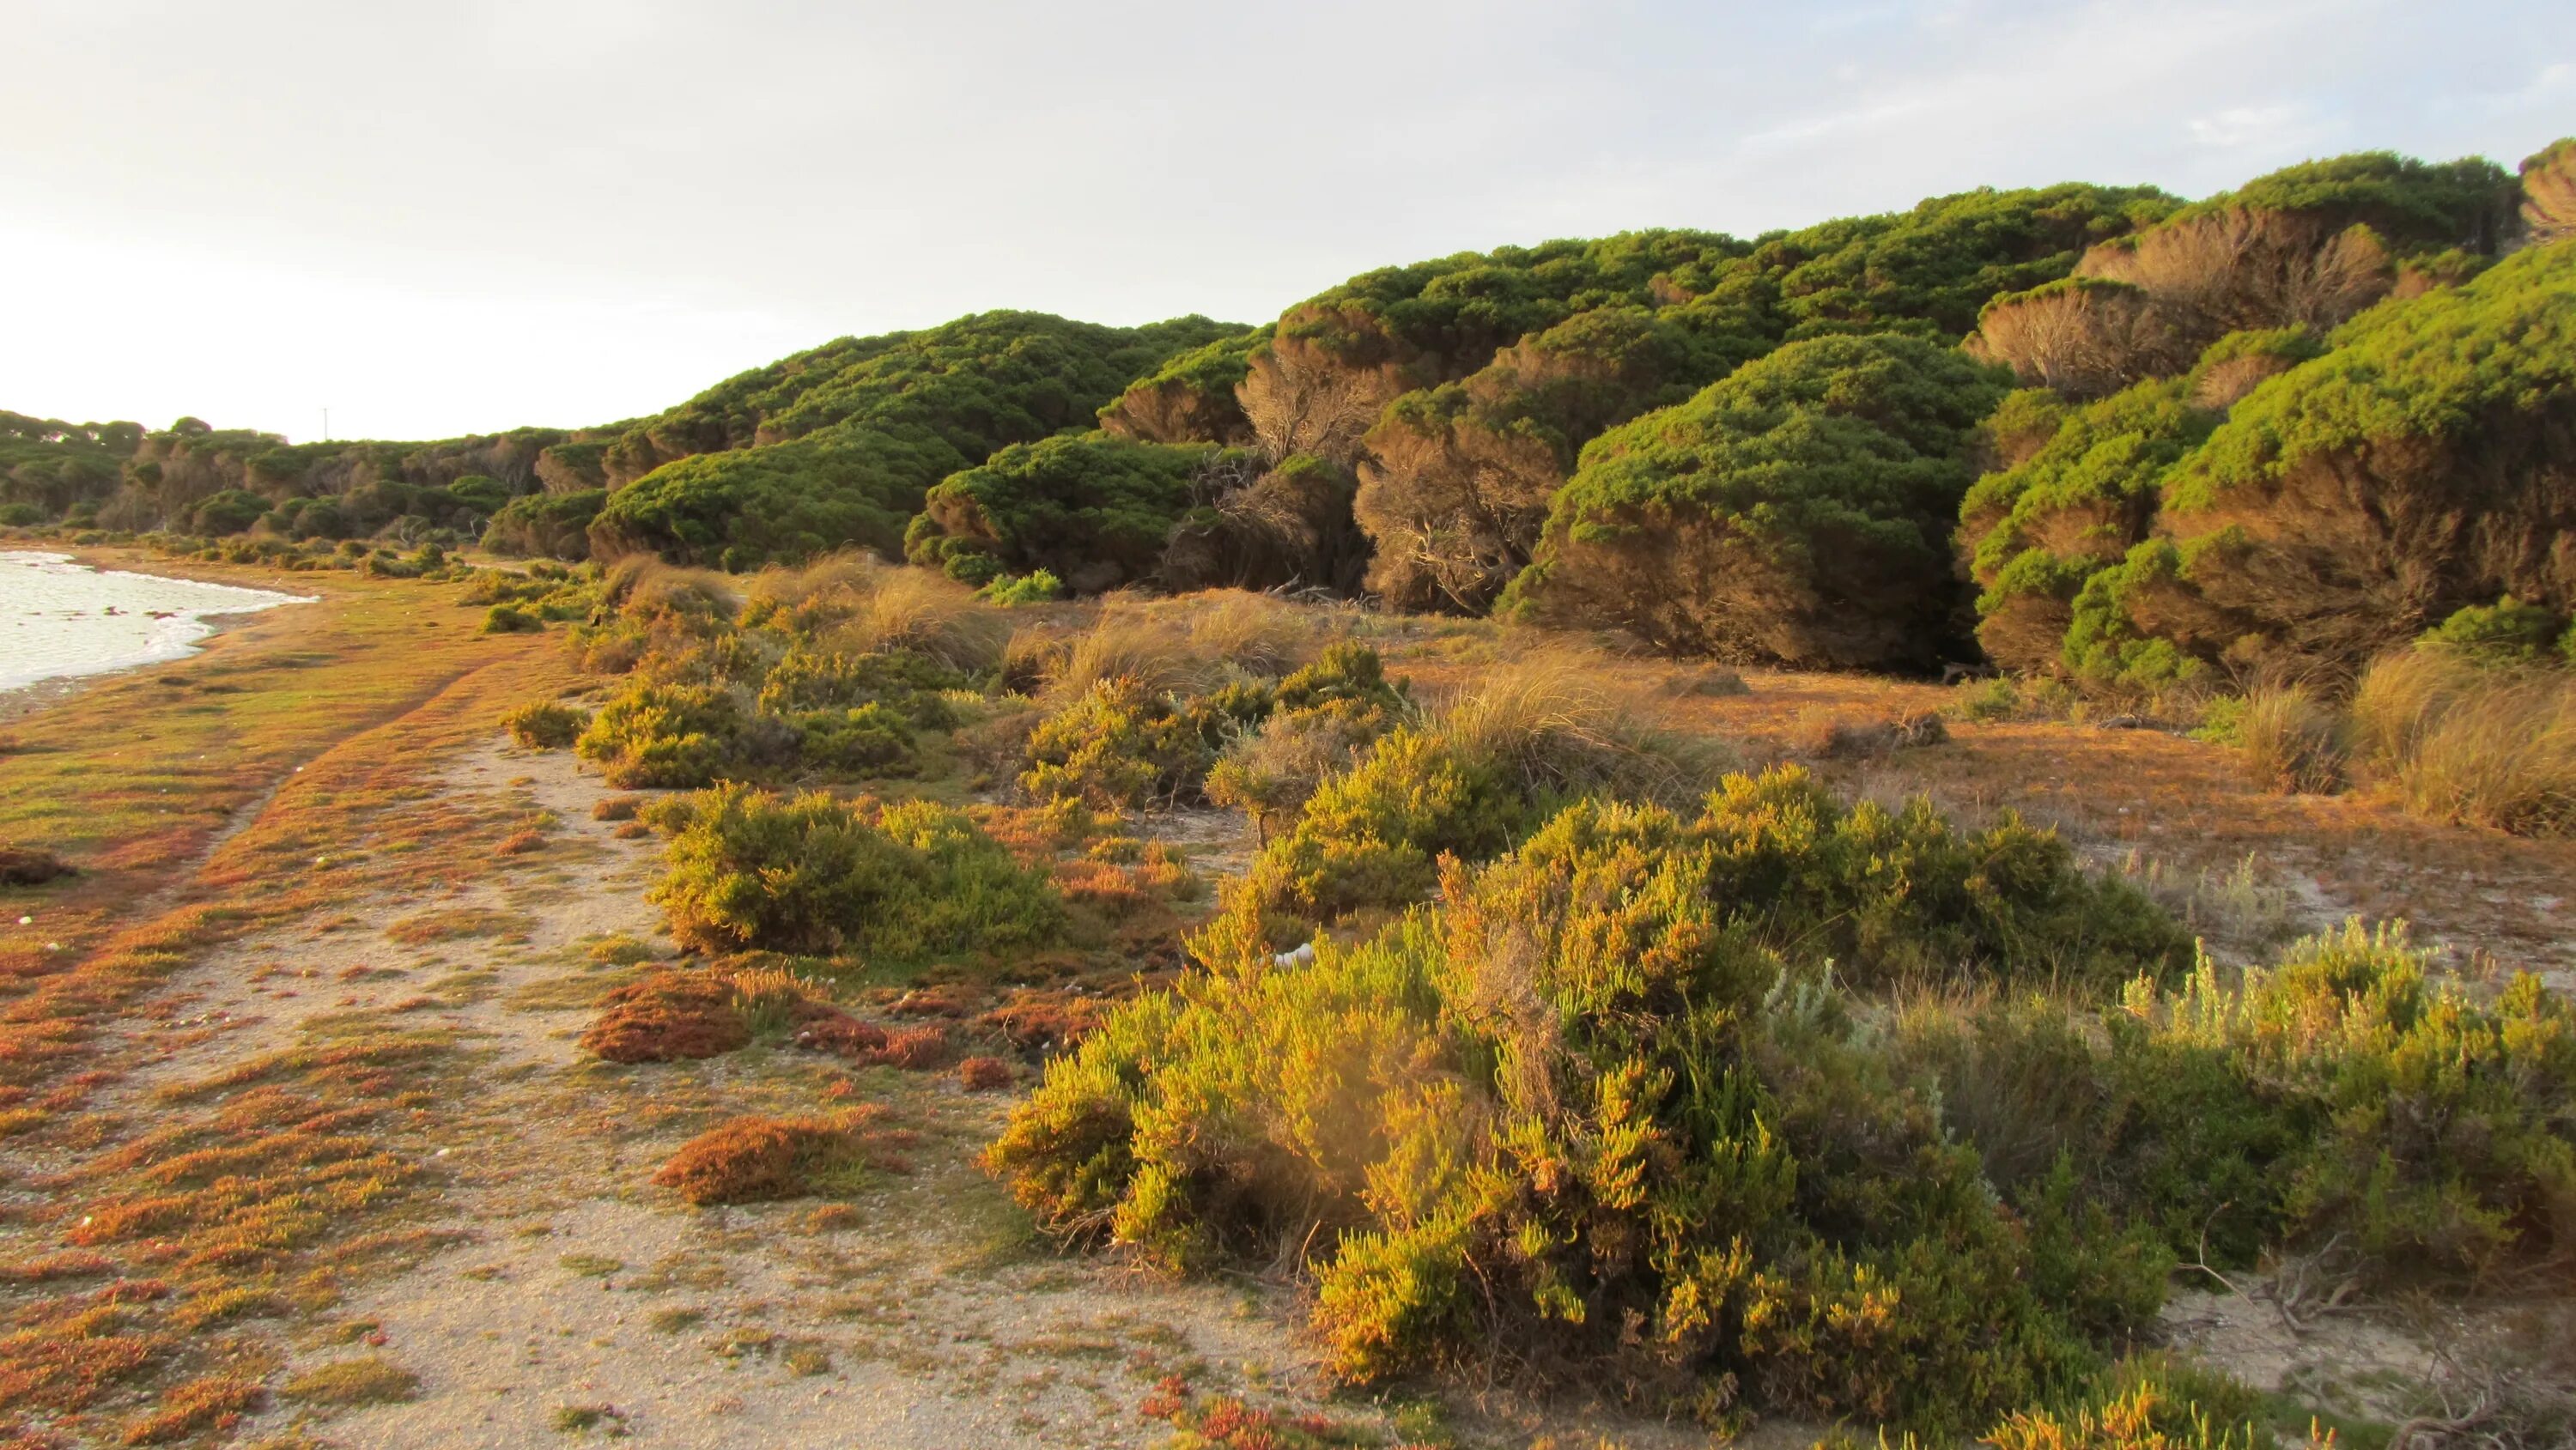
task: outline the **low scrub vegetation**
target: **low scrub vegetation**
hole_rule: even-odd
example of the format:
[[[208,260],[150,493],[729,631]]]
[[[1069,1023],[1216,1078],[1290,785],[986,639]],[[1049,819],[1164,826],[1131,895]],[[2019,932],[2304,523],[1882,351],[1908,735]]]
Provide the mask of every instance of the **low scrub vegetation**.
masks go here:
[[[977,952],[1004,952],[1046,945],[1062,931],[1062,901],[1043,875],[1030,871],[963,814],[927,801],[851,804],[817,792],[789,799],[740,785],[729,785],[655,806],[655,822],[670,832],[669,872],[648,895],[667,912],[674,937],[685,945],[718,952],[761,950],[904,961]]]

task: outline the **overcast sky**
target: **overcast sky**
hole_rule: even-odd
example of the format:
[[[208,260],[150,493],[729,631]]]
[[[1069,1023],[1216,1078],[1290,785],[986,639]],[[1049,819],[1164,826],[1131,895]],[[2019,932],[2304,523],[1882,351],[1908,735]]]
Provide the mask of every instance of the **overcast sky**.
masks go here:
[[[973,310],[1017,306],[1124,324],[1194,311],[1251,322],[1366,268],[1505,243],[1673,224],[1752,234],[1983,184],[2152,183],[2196,197],[2290,161],[2363,148],[2514,161],[2576,125],[2576,9],[2562,0],[2276,0],[2272,3],[1571,3],[1302,0],[1265,4],[806,0],[332,0],[0,0],[9,58],[0,92],[0,408],[77,420],[179,416],[318,438],[326,405],[334,436],[432,437],[525,424],[592,424],[659,410],[730,374],[839,335],[927,325]]]

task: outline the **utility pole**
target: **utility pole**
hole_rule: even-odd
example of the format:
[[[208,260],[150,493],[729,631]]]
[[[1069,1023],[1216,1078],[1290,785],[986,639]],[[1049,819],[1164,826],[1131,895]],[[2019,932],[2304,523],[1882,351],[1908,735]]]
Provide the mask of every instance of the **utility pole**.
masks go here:
[[[330,441],[329,418],[329,406],[323,406],[322,411],[324,441]]]

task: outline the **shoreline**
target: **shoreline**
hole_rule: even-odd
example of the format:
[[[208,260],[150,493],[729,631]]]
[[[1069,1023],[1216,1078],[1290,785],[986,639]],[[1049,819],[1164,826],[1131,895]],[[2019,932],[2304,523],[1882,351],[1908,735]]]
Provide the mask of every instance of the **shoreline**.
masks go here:
[[[0,685],[0,725],[15,722],[82,693],[87,686],[156,666],[183,662],[209,654],[218,641],[286,605],[322,603],[324,594],[293,593],[275,583],[248,584],[237,578],[207,578],[201,561],[166,559],[129,546],[81,546],[49,540],[8,540],[31,546],[0,548],[0,556],[16,556],[28,562],[71,565],[101,576],[116,575],[278,595],[277,600],[252,607],[173,612],[165,622],[179,627],[147,641],[142,654],[108,665],[47,675],[15,685]],[[157,566],[201,566],[184,573]]]

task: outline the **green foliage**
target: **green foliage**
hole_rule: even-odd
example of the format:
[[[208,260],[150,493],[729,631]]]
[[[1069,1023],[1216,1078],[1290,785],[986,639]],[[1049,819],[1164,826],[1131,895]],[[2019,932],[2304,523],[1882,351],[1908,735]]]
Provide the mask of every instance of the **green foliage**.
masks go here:
[[[1015,1115],[987,1159],[1043,1222],[1105,1234],[1175,1266],[1208,1266],[1283,1237],[1310,1245],[1317,1323],[1343,1376],[1370,1380],[1501,1343],[1539,1363],[1598,1366],[1650,1407],[1720,1413],[1740,1393],[1771,1406],[1953,1429],[2080,1385],[2098,1363],[2089,1343],[2134,1331],[2160,1302],[2163,1263],[2151,1240],[2084,1217],[2061,1186],[2029,1194],[2018,1217],[1995,1201],[1976,1152],[1944,1140],[1935,1098],[1896,1078],[1880,1038],[1851,1024],[1823,972],[1854,950],[1881,967],[1933,961],[2032,976],[2071,964],[2098,974],[2171,959],[2179,932],[2074,875],[2063,847],[2013,826],[1964,837],[1925,817],[1841,812],[1798,772],[1730,779],[1696,823],[1656,807],[1577,802],[1502,861],[1440,870],[1439,901],[1356,945],[1324,939],[1311,968],[1272,967],[1242,901],[1193,945],[1207,969],[1117,1010]]]
[[[668,874],[648,895],[668,913],[675,940],[711,951],[772,950],[808,954],[844,954],[891,962],[1045,946],[1062,928],[1062,901],[1043,875],[1026,869],[963,814],[924,800],[871,809],[818,793],[788,799],[735,784],[655,806],[656,823],[671,831]]]
[[[966,317],[930,330],[839,341],[736,377],[619,437],[604,459],[612,481],[635,480],[612,494],[594,530],[594,544],[655,551],[673,559],[743,569],[771,560],[792,561],[854,543],[892,553],[930,486],[1004,448],[1082,426],[1129,381],[1171,356],[1237,331],[1196,317],[1132,329],[1099,327],[1032,313],[994,312]]]
[[[732,694],[716,685],[662,684],[638,679],[609,699],[598,711],[575,745],[580,758],[600,764],[605,782],[619,789],[704,787],[733,772],[741,763],[744,720]]]
[[[911,650],[881,650],[850,654],[798,637],[768,669],[756,700],[761,710],[788,716],[800,712],[875,705],[887,706],[910,724],[923,728],[949,728],[955,720],[940,692],[966,687],[968,677],[942,662]]]
[[[2388,152],[2367,152],[2302,163],[2278,170],[2183,210],[2183,218],[2228,208],[2318,214],[2338,225],[2365,224],[2404,251],[2438,251],[2460,245],[2491,253],[2512,232],[2520,188],[2512,174],[2480,157],[2432,164]]]
[[[107,499],[119,485],[123,463],[132,456],[145,430],[137,423],[73,424],[0,410],[0,504],[35,510],[40,517],[63,513],[79,506],[93,506]]]
[[[1220,747],[1235,733],[1258,722],[1271,711],[1272,693],[1267,685],[1240,683],[1186,701],[1158,694],[1133,677],[1107,678],[1040,723],[1029,738],[1020,788],[1040,800],[1078,799],[1098,808],[1164,805],[1198,798]]]
[[[593,489],[561,494],[532,494],[511,500],[495,510],[483,533],[482,546],[493,553],[516,557],[548,557],[565,560],[585,560],[590,554],[587,530],[608,499],[605,490]]]
[[[1041,569],[1091,592],[1151,575],[1173,525],[1192,504],[1192,478],[1220,453],[1213,446],[1150,444],[1104,434],[1057,437],[1005,448],[977,467],[954,473],[931,490],[923,506],[926,524],[907,535],[907,554],[916,562],[937,564],[961,554],[989,556],[1011,571]]]
[[[2152,379],[2066,413],[2049,439],[2016,466],[1983,475],[1961,504],[1962,536],[1970,546],[1970,573],[1983,589],[1977,600],[1980,641],[1989,657],[2012,669],[2038,670],[2075,666],[2066,640],[2075,598],[2093,574],[2122,560],[2144,538],[2158,504],[2160,483],[2181,458],[2208,436],[2218,417],[2192,404],[2187,381]]]
[[[1645,415],[1596,439],[1554,503],[1533,563],[1506,595],[1503,608],[1553,618],[1624,626],[1660,645],[1739,658],[1853,666],[1934,657],[1953,601],[1944,563],[1949,529],[1972,477],[1966,458],[1974,427],[2006,392],[1998,375],[1952,351],[1909,337],[1882,334],[1797,342],[1745,366],[1681,406]]]
[[[1006,608],[1019,607],[1050,602],[1063,598],[1066,592],[1063,582],[1051,571],[1041,568],[1026,574],[1009,574],[994,576],[979,589],[980,596],[992,603]]]
[[[2507,595],[2492,605],[2473,605],[2462,608],[2422,637],[2424,643],[2454,651],[2486,665],[2525,666],[2559,662],[2569,657],[2560,653],[2561,636],[2576,640],[2559,614]]]
[[[208,496],[195,505],[186,516],[186,525],[191,532],[206,535],[220,535],[244,532],[270,511],[271,506],[267,499],[240,489],[227,489]]]
[[[907,774],[913,765],[913,730],[905,717],[877,702],[854,707],[796,712],[787,718],[796,729],[798,758],[810,769],[837,775],[855,777]]]
[[[503,716],[502,723],[515,742],[525,748],[541,750],[562,749],[573,745],[589,723],[589,713],[552,701],[538,701],[514,708]]]
[[[2276,969],[2250,970],[2231,988],[2206,964],[2174,992],[2136,985],[2124,1005],[2165,1055],[2220,1054],[2242,1098],[2305,1129],[2267,1173],[2282,1222],[2310,1242],[2338,1241],[2358,1251],[2368,1272],[2400,1278],[2428,1271],[2479,1277],[2564,1252],[2576,1227],[2576,1015],[2534,977],[2520,974],[2490,1003],[2481,1003],[2455,980],[2430,972],[2430,953],[2413,948],[2401,926],[2369,932],[2358,923],[2296,945]]]
[[[545,628],[543,619],[510,603],[497,603],[488,608],[481,631],[488,634],[525,633],[540,632]]]
[[[1353,641],[1331,645],[1320,659],[1282,680],[1271,712],[1257,731],[1239,733],[1207,774],[1205,792],[1212,802],[1247,810],[1265,834],[1274,823],[1302,809],[1326,778],[1353,765],[1370,744],[1410,713],[1410,703],[1400,682],[1387,682],[1378,653]]]
[[[2179,545],[2178,568],[2126,605],[2131,624],[2203,659],[2234,650],[2280,650],[2352,664],[2501,594],[2564,613],[2576,604],[2547,560],[2551,542],[2576,523],[2576,489],[2565,484],[2570,419],[2576,419],[2576,251],[2542,246],[2515,253],[2467,284],[2376,307],[2334,333],[2331,350],[2254,391],[2169,475],[2160,527]]]

